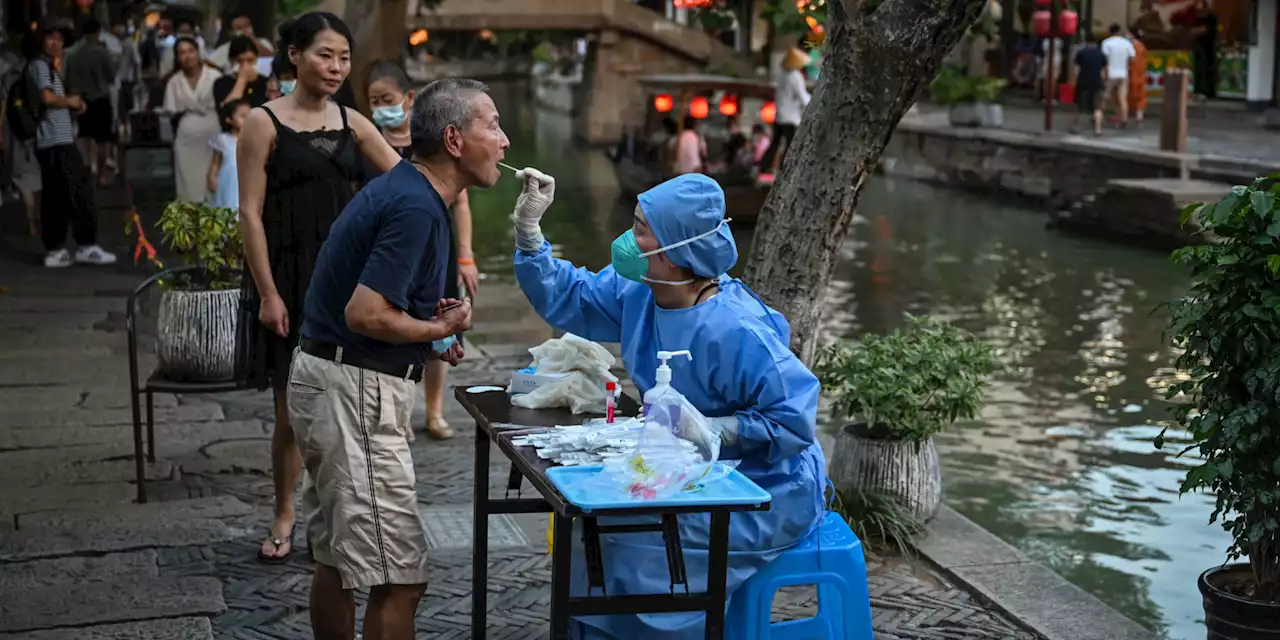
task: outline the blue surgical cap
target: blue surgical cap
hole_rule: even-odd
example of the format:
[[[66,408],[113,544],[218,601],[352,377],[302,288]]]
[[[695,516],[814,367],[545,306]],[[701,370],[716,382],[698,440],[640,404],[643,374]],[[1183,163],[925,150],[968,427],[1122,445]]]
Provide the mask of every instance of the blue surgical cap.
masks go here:
[[[698,277],[711,278],[725,273],[737,263],[738,255],[734,239],[728,225],[722,225],[725,213],[724,191],[714,180],[702,174],[694,173],[679,176],[662,183],[639,195],[638,200],[648,223],[662,248],[708,232],[718,227],[717,232],[691,243],[670,250],[667,254],[672,263],[690,269]]]

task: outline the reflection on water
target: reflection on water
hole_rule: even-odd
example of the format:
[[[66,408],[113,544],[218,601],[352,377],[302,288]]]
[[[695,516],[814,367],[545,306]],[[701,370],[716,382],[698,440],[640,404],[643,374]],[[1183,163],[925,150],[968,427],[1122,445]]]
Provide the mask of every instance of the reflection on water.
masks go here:
[[[1178,497],[1177,488],[1189,461],[1158,450],[1150,443],[1167,417],[1162,388],[1178,377],[1172,366],[1173,356],[1160,339],[1164,318],[1156,306],[1182,292],[1187,277],[1159,254],[1064,237],[1044,229],[1044,215],[910,182],[876,179],[862,196],[860,211],[828,292],[824,328],[844,336],[886,331],[900,324],[903,312],[928,313],[954,321],[998,346],[1014,369],[994,383],[981,420],[959,425],[940,439],[948,504],[1144,625],[1179,640],[1202,636],[1200,599],[1194,583],[1199,572],[1223,560],[1227,534],[1206,522],[1212,503],[1205,495]],[[533,110],[518,86],[497,88],[504,126],[512,140],[508,163],[537,166],[557,177],[556,202],[542,225],[559,254],[598,269],[608,263],[610,240],[629,226],[632,203],[618,201],[609,163],[601,153],[574,149],[568,117]],[[513,243],[509,216],[520,186],[508,176],[496,188],[473,194],[477,251],[488,275],[509,278]],[[745,264],[751,229],[737,224],[734,229]]]

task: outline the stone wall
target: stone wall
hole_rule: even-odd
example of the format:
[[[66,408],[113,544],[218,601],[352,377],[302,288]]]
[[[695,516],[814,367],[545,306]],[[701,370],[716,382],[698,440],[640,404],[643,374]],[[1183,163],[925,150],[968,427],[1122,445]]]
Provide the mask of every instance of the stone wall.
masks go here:
[[[1218,182],[1225,186],[1248,183],[1257,176],[1270,174],[1276,169],[1245,161],[1208,160],[1195,155],[1126,148],[1106,142],[993,129],[968,129],[903,120],[893,135],[880,163],[884,174],[914,178],[969,190],[1018,195],[1055,213],[1053,217],[1075,230],[1134,243],[1164,247],[1184,243],[1188,237],[1178,229],[1178,203],[1163,189],[1125,189],[1109,195],[1111,181],[1166,179],[1172,182],[1189,179]]]

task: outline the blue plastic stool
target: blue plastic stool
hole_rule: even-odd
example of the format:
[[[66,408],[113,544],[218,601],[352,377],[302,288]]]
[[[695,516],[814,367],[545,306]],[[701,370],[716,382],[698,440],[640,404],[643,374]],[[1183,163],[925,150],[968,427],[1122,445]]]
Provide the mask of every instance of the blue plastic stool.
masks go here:
[[[737,640],[871,640],[873,636],[865,560],[861,543],[840,515],[833,512],[827,514],[819,530],[782,554],[751,577],[733,594],[726,616],[726,638]],[[782,587],[817,585],[819,611],[814,618],[770,624],[775,591]]]

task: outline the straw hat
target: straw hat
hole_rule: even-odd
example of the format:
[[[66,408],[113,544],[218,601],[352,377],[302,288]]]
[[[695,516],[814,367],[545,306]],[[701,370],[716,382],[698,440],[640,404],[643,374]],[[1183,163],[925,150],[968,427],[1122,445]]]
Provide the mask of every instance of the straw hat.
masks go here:
[[[787,53],[782,63],[783,68],[789,70],[796,70],[801,69],[813,62],[810,55],[797,48],[793,47]]]

